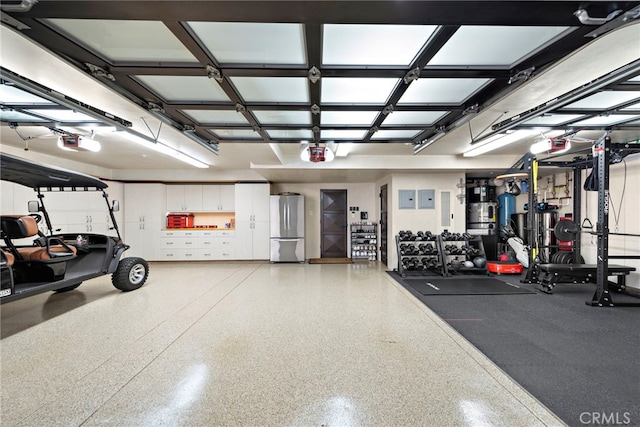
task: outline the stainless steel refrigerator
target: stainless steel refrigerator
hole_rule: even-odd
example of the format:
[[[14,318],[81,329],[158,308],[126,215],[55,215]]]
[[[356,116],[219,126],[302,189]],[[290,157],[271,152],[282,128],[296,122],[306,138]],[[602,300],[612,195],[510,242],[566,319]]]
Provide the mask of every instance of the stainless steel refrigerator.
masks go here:
[[[270,262],[305,262],[305,248],[304,235],[305,229],[304,218],[305,214],[304,205],[304,196],[298,194],[294,194],[283,193],[283,194],[270,196]]]

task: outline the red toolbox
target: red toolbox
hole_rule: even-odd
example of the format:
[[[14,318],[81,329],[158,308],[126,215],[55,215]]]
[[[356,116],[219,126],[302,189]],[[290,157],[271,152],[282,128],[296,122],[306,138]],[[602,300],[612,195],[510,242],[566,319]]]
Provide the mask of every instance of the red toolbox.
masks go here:
[[[191,213],[167,213],[167,228],[194,228],[194,215]]]

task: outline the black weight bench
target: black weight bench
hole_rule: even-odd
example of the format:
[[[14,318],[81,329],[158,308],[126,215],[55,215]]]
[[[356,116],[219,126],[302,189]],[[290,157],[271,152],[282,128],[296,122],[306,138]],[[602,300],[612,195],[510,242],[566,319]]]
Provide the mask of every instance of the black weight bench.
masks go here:
[[[593,264],[538,264],[539,277],[538,281],[542,287],[542,291],[550,294],[557,283],[595,283],[597,272],[597,265]],[[612,289],[622,292],[626,289],[626,277],[631,272],[637,270],[633,267],[629,267],[621,265],[608,265],[608,276],[617,276],[617,282],[608,281],[609,285]]]

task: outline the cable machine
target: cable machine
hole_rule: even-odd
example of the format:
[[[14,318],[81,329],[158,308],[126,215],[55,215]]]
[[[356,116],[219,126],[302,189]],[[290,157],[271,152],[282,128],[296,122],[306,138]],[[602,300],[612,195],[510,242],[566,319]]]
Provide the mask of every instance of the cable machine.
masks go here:
[[[609,255],[609,235],[640,236],[627,233],[612,233],[609,229],[609,172],[612,161],[612,152],[615,153],[614,163],[620,162],[628,155],[640,152],[640,147],[630,143],[612,144],[609,136],[605,135],[597,141],[593,148],[593,153],[583,157],[576,157],[570,161],[553,161],[549,159],[538,160],[531,154],[525,155],[510,169],[502,177],[527,176],[529,180],[531,189],[528,195],[529,211],[527,217],[528,238],[530,246],[529,255],[529,268],[522,283],[543,283],[549,291],[564,277],[571,276],[576,283],[596,282],[596,290],[591,300],[585,303],[591,306],[640,306],[640,303],[613,303],[610,292],[610,286],[615,286],[620,291],[625,289],[625,276],[636,268],[609,264],[609,259],[640,259],[640,255]],[[582,198],[581,171],[593,165],[592,176],[597,176],[598,216],[595,231],[591,230],[587,233],[597,236],[597,264],[593,265],[578,264],[580,258],[581,232],[579,225],[570,230],[564,230],[573,236],[573,264],[539,264],[538,259],[538,252],[537,189],[538,166],[572,167],[573,173],[573,223],[581,225],[581,204]],[[610,276],[617,276],[617,283],[608,281]],[[546,275],[541,280],[540,273]]]

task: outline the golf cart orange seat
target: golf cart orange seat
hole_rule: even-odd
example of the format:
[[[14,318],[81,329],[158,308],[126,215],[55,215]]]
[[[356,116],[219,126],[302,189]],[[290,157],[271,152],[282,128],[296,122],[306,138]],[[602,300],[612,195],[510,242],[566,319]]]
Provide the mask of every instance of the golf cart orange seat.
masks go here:
[[[44,236],[39,232],[37,224],[34,218],[28,215],[3,215],[0,220],[2,235],[9,247],[8,248],[17,260],[26,261],[54,262],[65,261],[75,258],[77,251],[75,247],[65,244],[61,239],[54,237],[48,237]],[[43,245],[39,246],[17,247],[10,243],[10,239],[19,239],[32,237],[41,236]]]

